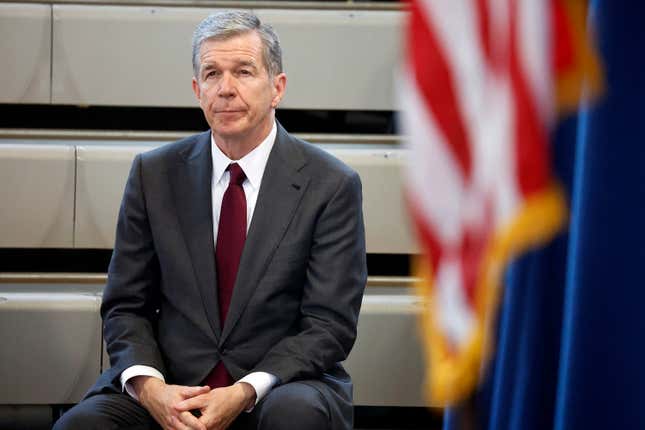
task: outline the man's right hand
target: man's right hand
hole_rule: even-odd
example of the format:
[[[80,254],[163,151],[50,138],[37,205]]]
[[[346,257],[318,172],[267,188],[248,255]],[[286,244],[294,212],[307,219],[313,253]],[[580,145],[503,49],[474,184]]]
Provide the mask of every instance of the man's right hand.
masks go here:
[[[184,412],[178,413],[174,406],[184,400],[207,393],[211,390],[208,386],[200,386],[194,387],[174,385],[169,385],[157,378],[149,376],[136,376],[130,380],[133,388],[141,404],[152,416],[158,424],[162,426],[164,430],[206,430],[205,425],[189,412]]]

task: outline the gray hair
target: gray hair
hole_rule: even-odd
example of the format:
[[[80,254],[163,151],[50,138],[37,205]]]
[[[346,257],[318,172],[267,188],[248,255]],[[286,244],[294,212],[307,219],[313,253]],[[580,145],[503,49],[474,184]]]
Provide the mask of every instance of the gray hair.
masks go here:
[[[194,76],[198,79],[200,65],[199,52],[204,41],[209,39],[224,40],[252,31],[256,31],[262,41],[263,51],[263,60],[270,77],[275,76],[283,71],[282,62],[282,52],[277,34],[270,25],[262,23],[258,17],[251,12],[239,10],[223,11],[212,14],[202,20],[193,33],[192,44],[192,59]]]

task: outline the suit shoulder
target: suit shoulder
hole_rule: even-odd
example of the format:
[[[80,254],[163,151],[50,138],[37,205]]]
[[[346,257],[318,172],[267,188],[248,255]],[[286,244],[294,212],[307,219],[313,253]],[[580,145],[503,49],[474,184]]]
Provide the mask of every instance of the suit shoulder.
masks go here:
[[[150,165],[159,166],[160,164],[164,165],[169,161],[175,160],[178,156],[188,157],[195,151],[202,150],[197,146],[201,143],[208,137],[209,131],[192,135],[191,135],[176,141],[164,144],[158,147],[144,152],[140,154],[143,164]]]
[[[308,164],[312,170],[321,172],[327,175],[333,175],[342,177],[349,176],[358,176],[356,171],[334,155],[318,146],[312,144],[306,141],[294,137],[294,141],[301,150]]]

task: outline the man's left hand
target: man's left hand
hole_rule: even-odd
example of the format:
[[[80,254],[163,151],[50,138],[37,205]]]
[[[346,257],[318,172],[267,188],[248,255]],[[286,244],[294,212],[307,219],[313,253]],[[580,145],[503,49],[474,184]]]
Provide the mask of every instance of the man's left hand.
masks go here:
[[[229,427],[230,425],[241,412],[251,407],[255,403],[256,393],[253,387],[249,383],[242,382],[226,387],[213,389],[210,392],[187,399],[177,404],[174,408],[179,412],[198,410],[202,413],[199,419],[209,430],[223,430]]]

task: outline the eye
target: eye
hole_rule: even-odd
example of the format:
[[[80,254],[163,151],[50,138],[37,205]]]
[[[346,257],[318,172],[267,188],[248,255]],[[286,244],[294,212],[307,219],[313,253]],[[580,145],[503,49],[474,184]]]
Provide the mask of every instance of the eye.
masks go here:
[[[209,70],[211,71],[207,71],[204,77],[206,79],[208,79],[216,77],[219,75],[219,71],[215,70]]]
[[[249,76],[251,75],[251,71],[247,69],[240,69],[238,72],[239,75],[242,76]]]

